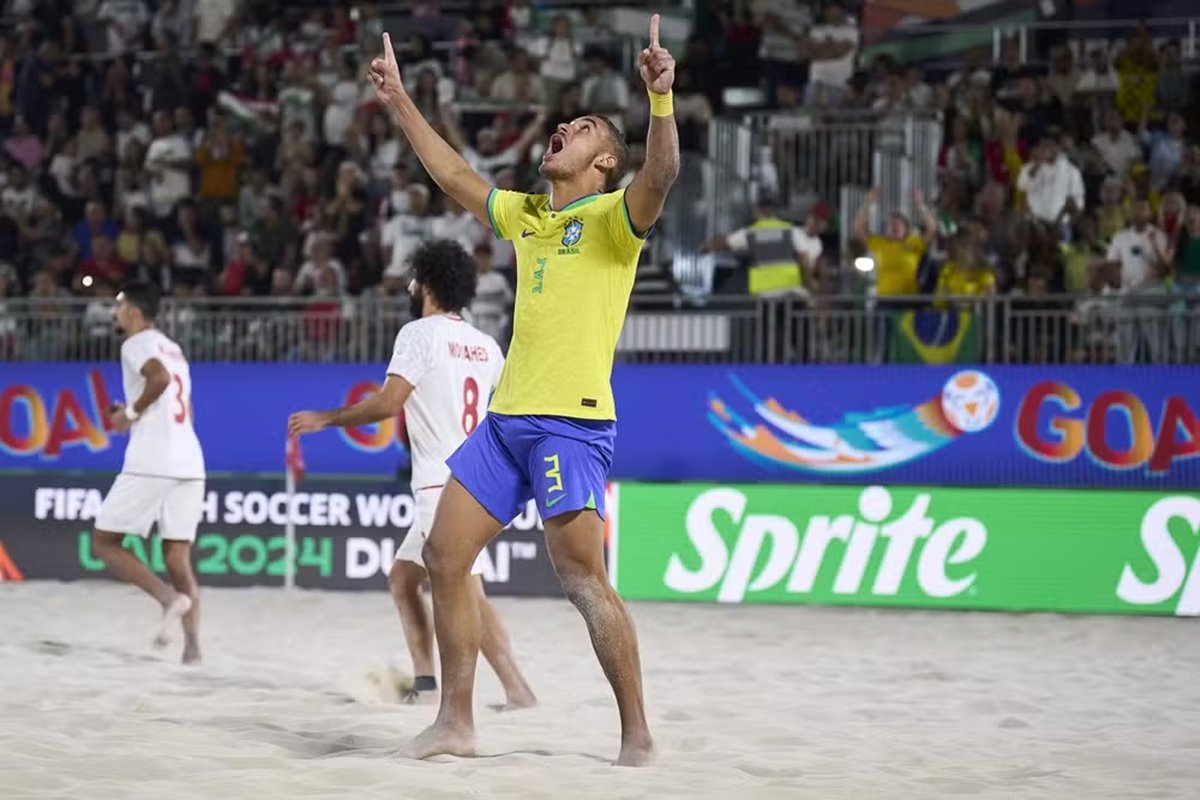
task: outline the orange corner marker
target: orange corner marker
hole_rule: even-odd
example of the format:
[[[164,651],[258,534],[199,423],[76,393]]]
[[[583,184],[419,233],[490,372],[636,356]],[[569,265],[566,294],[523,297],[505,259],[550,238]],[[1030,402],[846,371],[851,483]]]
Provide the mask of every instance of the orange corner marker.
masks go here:
[[[23,575],[9,555],[4,547],[2,542],[0,542],[0,581],[10,581],[19,582],[24,580]]]

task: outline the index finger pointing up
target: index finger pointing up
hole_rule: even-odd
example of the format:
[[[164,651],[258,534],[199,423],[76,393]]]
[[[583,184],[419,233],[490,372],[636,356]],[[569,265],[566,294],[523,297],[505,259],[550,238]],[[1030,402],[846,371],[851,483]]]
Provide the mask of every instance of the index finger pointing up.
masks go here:
[[[651,16],[649,32],[650,44],[650,48],[657,48],[660,46],[659,41],[659,34],[660,14],[655,14]]]
[[[383,44],[384,56],[388,63],[393,65],[396,64],[396,59],[393,47],[388,32],[383,32]]]

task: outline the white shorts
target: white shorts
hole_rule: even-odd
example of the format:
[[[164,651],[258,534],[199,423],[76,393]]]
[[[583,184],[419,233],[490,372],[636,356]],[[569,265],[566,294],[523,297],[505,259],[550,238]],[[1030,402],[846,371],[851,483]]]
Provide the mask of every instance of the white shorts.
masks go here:
[[[104,499],[94,524],[96,530],[147,537],[156,522],[160,539],[194,542],[203,510],[206,482],[202,479],[179,480],[171,478],[130,475],[122,473],[118,475],[111,489]]]
[[[423,567],[422,550],[432,528],[435,514],[442,492],[442,487],[421,489],[414,492],[414,522],[396,552],[395,560],[409,561]],[[482,552],[472,567],[471,574],[479,574],[483,572],[482,564],[484,555]]]

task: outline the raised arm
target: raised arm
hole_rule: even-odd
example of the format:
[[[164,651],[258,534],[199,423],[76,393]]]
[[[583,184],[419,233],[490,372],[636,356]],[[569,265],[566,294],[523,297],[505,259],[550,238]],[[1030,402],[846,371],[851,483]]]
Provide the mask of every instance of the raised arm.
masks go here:
[[[635,231],[643,234],[650,230],[660,215],[666,198],[679,172],[679,145],[671,93],[675,69],[675,60],[659,42],[659,14],[654,14],[650,23],[650,46],[639,55],[639,70],[650,96],[651,114],[646,146],[645,162],[626,191],[625,200],[630,219]]]
[[[439,116],[448,143],[460,154],[466,150],[468,145],[454,112],[448,104],[439,104]]]
[[[545,131],[546,115],[544,110],[538,110],[533,119],[526,125],[517,141],[513,144],[517,151],[523,156],[532,144],[543,135]]]
[[[1071,174],[1069,198],[1073,200],[1078,211],[1081,212],[1085,209],[1086,197],[1082,174],[1079,170],[1073,168]]]
[[[928,243],[936,240],[938,233],[938,220],[926,203],[923,191],[919,189],[914,189],[913,194],[914,206],[921,221],[921,236]]]
[[[1152,268],[1159,277],[1165,278],[1173,271],[1175,251],[1165,232],[1160,228],[1151,228],[1148,237],[1151,243],[1154,260]]]
[[[424,118],[403,87],[399,69],[389,35],[383,33],[383,55],[372,60],[369,73],[380,101],[391,110],[398,124],[425,168],[441,189],[454,198],[484,224],[488,224],[487,200],[491,187],[480,175],[475,172],[451,145],[446,142]]]
[[[870,236],[869,223],[869,217],[872,210],[878,203],[881,196],[882,192],[880,187],[873,187],[868,196],[868,202],[863,205],[859,210],[853,222],[853,232],[856,238],[865,245]]]

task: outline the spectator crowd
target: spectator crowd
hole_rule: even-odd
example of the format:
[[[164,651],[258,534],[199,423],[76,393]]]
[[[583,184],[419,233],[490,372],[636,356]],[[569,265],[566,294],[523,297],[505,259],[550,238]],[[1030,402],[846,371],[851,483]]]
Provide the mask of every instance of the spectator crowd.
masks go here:
[[[1200,326],[1192,319],[1190,332],[1168,321],[1171,308],[1196,315],[1200,290],[1200,108],[1196,64],[1185,62],[1181,42],[1142,26],[1108,42],[1055,39],[1054,46],[1022,52],[1019,37],[1003,40],[999,63],[992,63],[990,47],[966,51],[953,67],[902,64],[890,55],[863,56],[863,39],[845,2],[814,4],[802,0],[730,1],[709,21],[738,83],[760,82],[772,111],[760,123],[764,147],[755,168],[759,201],[755,225],[809,208],[839,207],[843,185],[867,185],[880,177],[871,160],[882,129],[910,118],[940,128],[941,143],[929,199],[885,197],[877,186],[862,206],[847,208],[819,249],[795,252],[806,295],[837,294],[859,284],[855,264],[866,272],[881,309],[923,307],[913,298],[1006,295],[1051,313],[1121,308],[1113,359],[1161,358],[1200,347]],[[849,251],[839,253],[837,228],[848,230]]]
[[[404,298],[407,255],[426,237],[454,238],[476,257],[482,277],[474,311],[483,327],[503,339],[512,303],[513,251],[433,185],[365,78],[366,64],[378,53],[384,24],[379,3],[290,3],[268,0],[8,0],[0,40],[0,297],[106,296],[130,277],[153,281],[171,296],[310,298],[327,305],[354,295]],[[999,64],[985,51],[972,51],[954,68],[937,72],[882,56],[866,60],[854,3],[831,0],[714,0],[698,10],[695,31],[678,57],[675,106],[684,150],[704,151],[707,125],[723,108],[729,86],[758,86],[776,118],[866,113],[876,120],[894,115],[923,114],[943,127],[937,187],[914,221],[898,214],[877,216],[880,231],[863,230],[865,218],[829,219],[838,197],[817,197],[821,208],[803,271],[806,290],[829,293],[845,289],[855,255],[871,253],[879,295],[1018,293],[1030,297],[1117,295],[1146,299],[1200,294],[1200,160],[1195,79],[1176,40],[1154,40],[1146,29],[1113,46],[1086,50],[1062,45],[1023,61],[1016,40],[1005,43]],[[407,88],[426,115],[472,166],[501,188],[538,189],[537,162],[553,127],[586,111],[607,114],[633,143],[630,176],[636,170],[649,114],[641,85],[602,5],[543,8],[524,0],[480,0],[466,13],[444,14],[435,0],[419,0],[395,31]],[[838,252],[837,228],[854,230],[860,251]]]
[[[935,206],[921,212],[931,221],[922,233],[900,215],[891,215],[888,234],[863,241],[874,256],[880,296],[933,293],[960,297],[1007,293],[1022,297],[1024,305],[1087,313],[1118,308],[1113,357],[1120,361],[1155,360],[1196,351],[1198,325],[1171,319],[1170,310],[1196,309],[1200,289],[1200,140],[1188,132],[1196,130],[1195,74],[1184,69],[1178,41],[1154,42],[1144,27],[1112,53],[1096,48],[1081,68],[1065,45],[1052,52],[1046,70],[1020,63],[1016,42],[1006,44],[1003,64],[989,69],[980,57],[927,92],[914,92],[924,79],[911,70],[903,74],[883,65],[885,94],[903,110],[934,112],[944,125]]]
[[[433,185],[366,79],[366,65],[380,50],[384,24],[379,4],[289,3],[275,0],[122,0],[34,2],[9,0],[0,41],[0,136],[5,162],[0,174],[0,297],[110,296],[122,280],[149,279],[173,297],[311,297],[323,303],[351,296],[405,297],[407,256],[425,238],[455,239],[476,257],[481,277],[474,313],[480,325],[501,339],[511,310],[513,251]],[[597,5],[572,11],[536,10],[527,2],[483,1],[466,14],[442,14],[437,2],[415,3],[394,34],[407,88],[423,111],[472,166],[501,188],[535,189],[541,151],[555,126],[587,110],[606,114],[635,141],[644,136],[649,112],[636,70],[620,68],[620,43]],[[686,138],[696,142],[713,111],[701,95],[679,87],[680,124]]]

